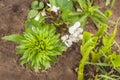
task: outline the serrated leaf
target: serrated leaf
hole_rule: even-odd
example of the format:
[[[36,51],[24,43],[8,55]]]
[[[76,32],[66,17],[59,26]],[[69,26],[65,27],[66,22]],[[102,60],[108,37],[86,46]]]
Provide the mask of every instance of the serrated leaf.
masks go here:
[[[83,35],[82,45],[83,45],[94,35],[88,32],[84,32]]]
[[[120,67],[120,55],[115,53],[114,53],[110,56],[111,58],[110,59],[114,67]]]
[[[108,26],[106,24],[102,24],[100,28],[99,26],[99,29],[96,35],[97,36],[99,37],[103,35],[105,32]]]
[[[108,36],[104,36],[103,39],[103,44],[107,47],[111,47],[113,44],[117,31],[117,26],[115,26],[115,28],[112,34]]]
[[[98,39],[98,37],[94,37],[90,38],[83,46],[82,44],[81,50],[82,58],[80,62],[78,74],[78,80],[85,80],[83,79],[84,77],[83,73],[84,71],[84,66],[87,61],[88,61],[90,53],[91,53],[92,49],[94,49],[97,41]]]
[[[99,37],[94,37],[90,38],[84,45],[82,45],[81,49],[81,53],[84,57],[85,53],[89,47],[93,47],[94,48],[97,42],[98,38]]]
[[[92,57],[92,61],[90,62],[97,62],[100,58],[102,55],[102,53],[98,52],[93,52],[95,51],[91,52]]]

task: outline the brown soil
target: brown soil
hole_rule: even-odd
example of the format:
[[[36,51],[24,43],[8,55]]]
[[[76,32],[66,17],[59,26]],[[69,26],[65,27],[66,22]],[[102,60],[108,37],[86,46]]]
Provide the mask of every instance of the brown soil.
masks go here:
[[[15,52],[15,46],[17,45],[11,42],[6,42],[2,40],[1,39],[2,36],[15,33],[19,33],[23,32],[24,28],[24,22],[28,13],[30,6],[32,0],[0,0],[0,37],[0,80],[77,80],[77,74],[75,70],[78,66],[80,58],[79,47],[79,45],[75,44],[65,52],[64,51],[63,55],[58,57],[57,62],[53,64],[51,68],[46,71],[40,71],[37,73],[36,73],[32,70],[31,70],[26,67],[24,67],[20,66],[19,55],[18,56]],[[119,16],[120,18],[120,0],[116,0],[116,2],[115,6],[113,10],[113,15],[112,17],[115,21]],[[86,31],[87,30],[91,32],[95,32],[95,29],[92,27],[95,26],[91,23],[93,22],[89,22],[86,27]],[[120,44],[120,33],[119,35],[120,29],[120,22],[119,24],[118,33],[116,39],[119,44]],[[98,1],[96,4],[100,3],[100,5],[104,6],[102,2],[105,0],[98,0]],[[110,31],[114,30],[113,29],[113,26],[112,25]]]

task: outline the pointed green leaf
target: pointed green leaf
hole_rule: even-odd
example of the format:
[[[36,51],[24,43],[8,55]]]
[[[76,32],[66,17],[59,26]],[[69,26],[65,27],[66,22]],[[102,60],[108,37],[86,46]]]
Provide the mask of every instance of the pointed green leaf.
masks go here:
[[[24,37],[18,34],[11,34],[13,35],[5,36],[1,39],[12,41],[17,43],[21,43],[21,40],[25,39],[24,38]]]

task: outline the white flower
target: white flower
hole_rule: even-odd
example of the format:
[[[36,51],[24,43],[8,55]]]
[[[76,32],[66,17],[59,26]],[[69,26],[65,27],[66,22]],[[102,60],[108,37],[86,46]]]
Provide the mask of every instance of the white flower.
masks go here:
[[[83,35],[80,35],[78,36],[81,41],[83,39]]]
[[[53,12],[57,13],[57,12],[59,9],[59,7],[54,6],[56,5],[51,6],[51,4],[48,4],[47,2],[47,4],[51,9]]]
[[[76,37],[81,33],[78,31],[76,31],[72,34],[70,35],[74,35],[72,36]]]
[[[72,41],[70,40],[66,40],[68,41],[65,41],[66,46],[69,47],[72,45]]]
[[[69,36],[67,35],[65,35],[61,37],[61,39],[64,43],[67,39],[68,41]]]
[[[52,9],[53,13],[54,11],[56,14],[59,9],[59,7],[53,6]]]
[[[69,35],[65,35],[61,37],[61,39],[65,44],[68,48],[69,47],[72,45],[72,41],[69,39]]]
[[[81,33],[83,32],[83,28],[78,28],[77,31]]]
[[[69,28],[69,33],[73,34],[75,31],[76,30],[78,30],[76,29],[80,27],[80,22],[76,22],[73,26]]]
[[[76,38],[72,35],[70,35],[69,38],[69,40],[73,41],[72,42],[76,41]]]
[[[75,22],[74,26],[77,28],[80,27],[80,22]]]
[[[80,28],[80,22],[76,22],[73,26],[69,28],[69,32],[70,34],[69,35],[65,35],[61,37],[61,39],[65,44],[68,48],[69,47],[74,43],[72,42],[78,42],[78,41],[83,39],[83,34],[82,36],[83,28]]]
[[[40,14],[38,14],[34,19],[34,20],[39,21],[40,17]]]
[[[80,40],[78,36],[77,34],[77,36],[71,35],[70,36],[70,40],[73,42],[78,42]]]

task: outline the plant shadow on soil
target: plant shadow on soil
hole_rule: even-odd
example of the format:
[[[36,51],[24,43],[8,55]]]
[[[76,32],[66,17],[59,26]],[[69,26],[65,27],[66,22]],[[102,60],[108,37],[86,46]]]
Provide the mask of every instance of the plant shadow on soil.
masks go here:
[[[80,42],[79,44],[75,44],[60,56],[59,55],[56,63],[52,64],[51,68],[45,71],[41,71],[41,70],[37,73],[34,72],[34,70],[30,69],[25,66],[24,67],[20,66],[20,60],[19,62],[20,55],[17,55],[15,52],[15,46],[17,45],[12,42],[5,41],[1,40],[1,36],[2,38],[3,36],[15,33],[22,33],[24,30],[24,22],[28,13],[30,6],[32,0],[0,0],[0,37],[0,80],[77,80],[77,72],[74,70],[78,67],[81,56],[80,55],[80,48],[79,50]],[[120,0],[116,0],[116,3],[113,10],[113,14],[112,19],[115,20],[120,16],[120,9],[119,4],[120,6]],[[92,22],[90,20],[85,29],[86,30],[91,32],[95,34],[96,30],[93,26],[94,26]],[[120,44],[120,33],[119,35],[120,29],[120,25],[119,23],[118,33],[116,39],[119,44]],[[105,0],[99,0],[95,2],[103,7],[103,1]],[[108,31],[112,31],[113,29],[113,25],[110,30]],[[89,75],[85,77],[88,77],[89,79]],[[86,71],[86,72],[88,71],[89,74],[89,70]]]

